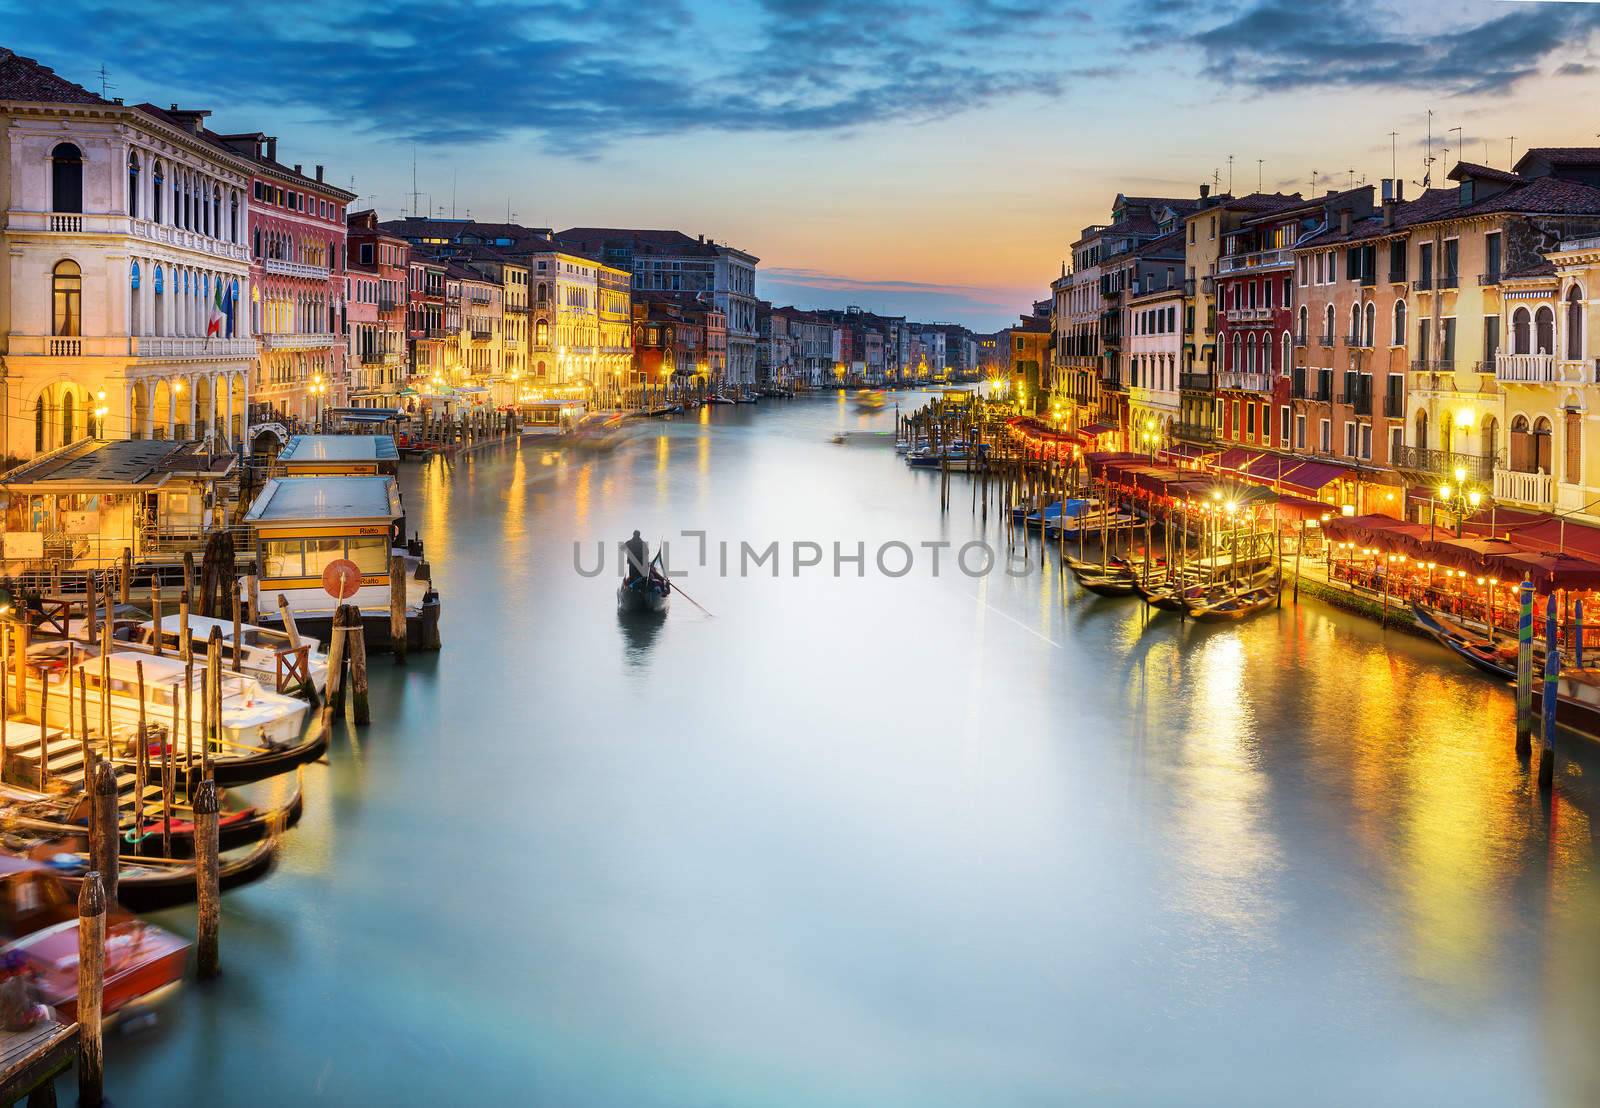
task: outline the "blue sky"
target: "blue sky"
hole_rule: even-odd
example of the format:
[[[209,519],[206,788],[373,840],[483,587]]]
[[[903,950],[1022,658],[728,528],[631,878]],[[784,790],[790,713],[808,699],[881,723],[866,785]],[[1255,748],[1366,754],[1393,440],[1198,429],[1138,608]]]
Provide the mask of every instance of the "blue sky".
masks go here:
[[[283,161],[320,164],[389,217],[410,210],[413,151],[422,208],[543,225],[670,226],[731,242],[763,257],[763,295],[804,304],[851,304],[992,329],[1044,293],[1081,226],[1102,220],[1115,192],[1188,196],[1213,175],[1239,190],[1320,188],[1391,174],[1391,130],[1399,174],[1422,177],[1429,108],[1435,144],[1504,166],[1514,145],[1599,142],[1580,109],[1600,92],[1600,5],[1509,0],[1395,3],[1390,0],[1145,0],[1141,3],[776,0],[509,3],[355,2],[144,7],[63,1],[43,7],[2,0],[6,44],[93,88],[104,63],[117,96],[212,109],[217,128],[277,133]]]

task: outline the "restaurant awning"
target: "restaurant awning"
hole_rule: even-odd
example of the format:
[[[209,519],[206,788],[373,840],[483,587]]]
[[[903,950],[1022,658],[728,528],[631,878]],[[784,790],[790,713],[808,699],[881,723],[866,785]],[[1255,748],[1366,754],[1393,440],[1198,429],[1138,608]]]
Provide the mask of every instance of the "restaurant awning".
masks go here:
[[[1335,515],[1323,525],[1324,532],[1335,541],[1350,542],[1376,547],[1387,553],[1399,553],[1426,558],[1429,554],[1430,527],[1379,514],[1348,517]]]
[[[1117,431],[1117,426],[1097,422],[1089,424],[1079,429],[1079,434],[1091,436],[1096,436]]]
[[[1531,582],[1538,593],[1547,593],[1559,589],[1593,590],[1600,587],[1600,562],[1568,554],[1545,552],[1524,552],[1501,556],[1495,560],[1501,580],[1526,580]]]
[[[1298,464],[1280,474],[1279,481],[1284,485],[1309,493],[1316,493],[1331,482],[1350,475],[1350,468],[1341,464],[1318,461],[1306,461]]]

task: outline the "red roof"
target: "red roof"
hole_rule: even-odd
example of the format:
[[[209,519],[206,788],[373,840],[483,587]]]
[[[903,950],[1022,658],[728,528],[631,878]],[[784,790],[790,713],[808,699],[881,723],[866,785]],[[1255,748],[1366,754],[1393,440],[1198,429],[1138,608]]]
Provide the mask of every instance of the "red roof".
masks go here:
[[[37,61],[0,46],[0,101],[39,103],[59,103],[108,105],[112,102],[61,76]]]

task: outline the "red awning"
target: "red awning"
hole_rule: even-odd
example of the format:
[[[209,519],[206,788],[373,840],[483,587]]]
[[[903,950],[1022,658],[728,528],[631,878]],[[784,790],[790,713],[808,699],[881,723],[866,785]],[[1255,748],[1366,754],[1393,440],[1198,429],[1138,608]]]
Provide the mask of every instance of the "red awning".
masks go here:
[[[1504,580],[1526,580],[1531,582],[1537,592],[1546,593],[1559,589],[1593,590],[1600,587],[1600,562],[1567,554],[1544,552],[1527,552],[1507,555],[1495,559],[1499,576]]]
[[[1316,493],[1329,483],[1350,475],[1350,468],[1341,464],[1318,461],[1307,461],[1298,464],[1282,473],[1279,479],[1281,483],[1308,493]]]
[[[1502,539],[1464,537],[1460,538],[1438,538],[1429,543],[1429,559],[1454,568],[1477,574],[1499,574],[1498,559],[1523,552],[1511,542]]]
[[[1202,458],[1219,452],[1214,449],[1208,449],[1197,444],[1189,443],[1176,443],[1162,449],[1159,453],[1189,460]]]
[[[1092,423],[1078,429],[1078,433],[1082,435],[1096,436],[1117,431],[1119,429],[1114,425],[1109,425],[1102,423]]]
[[[1293,520],[1320,520],[1324,516],[1337,511],[1332,506],[1319,501],[1304,499],[1296,496],[1279,493],[1277,500],[1277,508],[1283,518]]]
[[[1248,470],[1251,463],[1258,460],[1263,456],[1257,452],[1239,447],[1231,447],[1222,453],[1216,464],[1218,469],[1240,472],[1244,472]]]
[[[1435,556],[1429,545],[1430,528],[1425,525],[1411,523],[1382,515],[1371,515],[1347,517],[1336,515],[1323,524],[1324,533],[1336,541],[1347,541],[1376,547],[1387,553],[1402,553],[1427,560]]]
[[[1499,533],[1508,535],[1511,541],[1526,549],[1543,552],[1560,552],[1600,560],[1600,528],[1573,520],[1547,516],[1540,521],[1519,526],[1514,524],[1509,526],[1497,520]]]

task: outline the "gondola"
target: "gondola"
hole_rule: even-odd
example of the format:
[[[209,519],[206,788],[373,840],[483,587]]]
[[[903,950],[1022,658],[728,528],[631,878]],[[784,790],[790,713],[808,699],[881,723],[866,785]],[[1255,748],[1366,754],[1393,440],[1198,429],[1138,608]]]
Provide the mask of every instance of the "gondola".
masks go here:
[[[639,614],[664,615],[669,609],[672,587],[660,568],[660,551],[650,563],[648,575],[620,582],[617,589],[617,611],[622,614]]]
[[[196,896],[196,867],[192,860],[157,859],[121,854],[118,861],[118,902],[133,911],[144,912],[193,902]],[[221,858],[218,871],[220,888],[227,889],[242,886],[260,878],[270,871],[276,858],[277,839],[273,837]],[[51,854],[48,844],[32,851],[35,860],[45,862],[71,894],[76,895],[90,864],[87,853]]]
[[[227,787],[247,784],[282,775],[320,758],[326,751],[328,743],[327,728],[319,721],[312,723],[295,744],[277,747],[253,748],[224,746],[224,751],[235,750],[239,753],[214,753],[211,759],[212,775],[218,786]],[[186,752],[182,740],[173,751],[176,779],[181,785],[190,767],[195,781],[201,777],[201,748],[204,742],[197,736],[193,763],[187,768],[184,760]],[[158,746],[149,753],[146,780],[151,784],[163,784],[163,750]],[[118,770],[130,769],[134,758],[131,753],[116,760]]]
[[[81,848],[87,849],[87,805],[81,793],[64,795],[47,794],[8,784],[0,786],[0,809],[7,827],[41,836],[83,836]],[[227,797],[222,797],[223,807],[218,819],[219,850],[227,851],[251,844],[296,825],[303,811],[303,790],[297,782],[288,800],[274,809],[264,809],[251,805],[231,807]],[[130,849],[136,839],[166,847],[159,804],[147,803],[145,820],[138,831],[130,824],[122,832],[123,849]],[[169,841],[171,857],[192,858],[194,853],[194,824],[180,814],[173,817]]]
[[[1157,582],[1135,581],[1135,590],[1153,607],[1161,611],[1184,613],[1188,610],[1189,602],[1184,595],[1185,590],[1168,579]]]
[[[1188,604],[1188,617],[1202,621],[1237,621],[1270,605],[1278,594],[1279,585],[1275,579],[1269,582],[1229,594],[1215,601],[1195,601]]]

